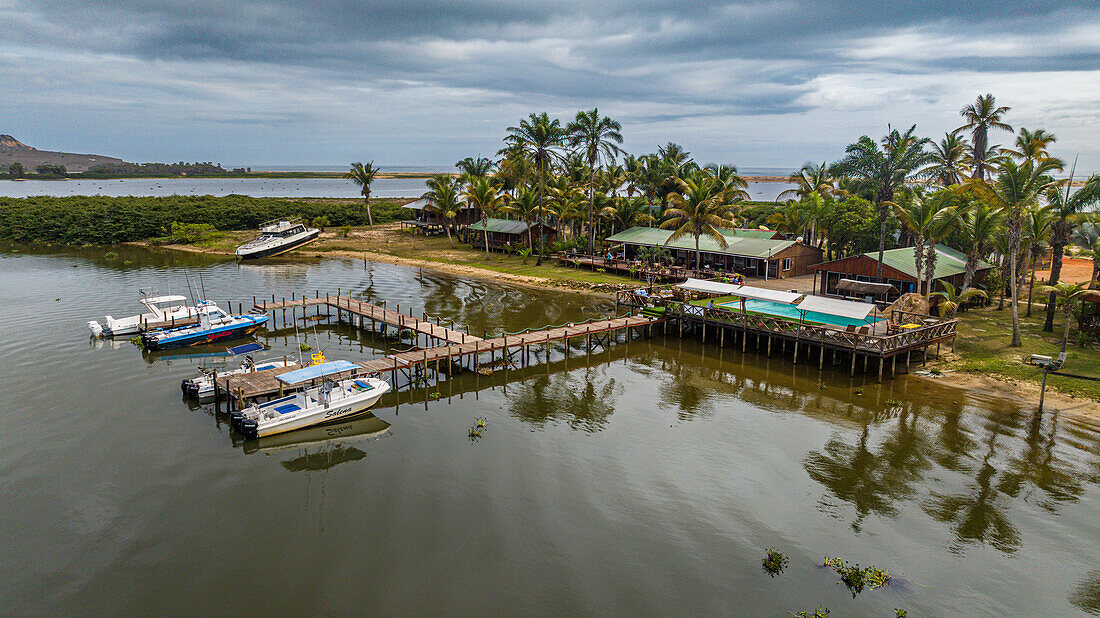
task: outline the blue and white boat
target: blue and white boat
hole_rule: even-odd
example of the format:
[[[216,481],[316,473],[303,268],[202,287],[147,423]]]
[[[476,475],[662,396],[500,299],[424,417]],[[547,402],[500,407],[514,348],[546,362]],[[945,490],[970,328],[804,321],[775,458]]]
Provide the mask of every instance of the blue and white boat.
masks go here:
[[[339,360],[303,368],[276,376],[279,381],[290,387],[299,387],[311,383],[317,383],[294,394],[231,413],[231,425],[249,438],[259,438],[344,419],[368,410],[391,388],[387,382],[376,378],[358,377],[353,375],[360,367],[348,361]],[[353,374],[342,379],[332,379],[340,374]]]
[[[158,329],[142,335],[142,342],[147,350],[160,350],[188,346],[192,346],[230,340],[246,336],[254,332],[270,318],[265,314],[255,314],[229,315],[211,301],[200,301],[197,307],[199,323],[195,325],[170,329]]]
[[[233,356],[245,356],[239,368],[219,371],[218,376],[224,376],[235,375],[291,366],[297,366],[296,362],[285,357],[265,360],[255,360],[252,353],[266,350],[265,346],[261,343],[253,342],[226,349],[226,354]],[[181,387],[184,393],[201,401],[214,397],[213,371],[208,368],[201,368],[199,376],[182,380]]]

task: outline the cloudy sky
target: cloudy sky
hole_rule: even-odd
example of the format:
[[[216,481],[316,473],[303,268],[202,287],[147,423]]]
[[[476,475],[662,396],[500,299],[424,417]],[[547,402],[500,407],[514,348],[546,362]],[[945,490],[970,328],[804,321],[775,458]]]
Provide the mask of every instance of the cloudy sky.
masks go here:
[[[384,164],[447,165],[466,155],[495,153],[506,128],[534,110],[565,118],[593,105],[623,123],[627,151],[641,154],[671,140],[682,144],[700,160],[730,162],[742,167],[796,167],[806,160],[833,160],[858,136],[916,123],[921,133],[936,137],[959,125],[958,109],[987,91],[1012,110],[1006,119],[1016,127],[1045,128],[1058,135],[1057,155],[1082,158],[1080,168],[1100,170],[1100,5],[1095,2],[824,1],[729,2],[642,0],[570,1],[566,2],[415,0],[301,2],[297,0],[0,0],[0,130],[36,147],[113,155],[136,161],[210,160],[226,164],[271,165],[341,164],[366,158]]]

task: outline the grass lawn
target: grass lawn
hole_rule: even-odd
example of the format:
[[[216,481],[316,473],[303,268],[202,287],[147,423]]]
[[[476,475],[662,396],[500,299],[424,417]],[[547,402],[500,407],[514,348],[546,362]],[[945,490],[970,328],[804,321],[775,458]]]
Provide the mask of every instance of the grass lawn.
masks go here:
[[[1011,335],[1011,314],[1007,304],[1004,310],[996,311],[993,306],[959,313],[958,337],[955,347],[955,353],[948,362],[947,367],[955,370],[1035,383],[1041,383],[1041,372],[1024,362],[1031,353],[1057,357],[1064,327],[1063,315],[1060,309],[1056,314],[1053,334],[1041,331],[1045,312],[1034,309],[1031,319],[1023,317],[1025,307],[1021,307],[1021,329],[1023,346],[1019,348],[1010,347]],[[1078,375],[1100,376],[1100,352],[1094,343],[1082,349],[1076,342],[1076,323],[1071,331],[1064,371]],[[1050,375],[1047,383],[1063,393],[1100,400],[1100,382],[1073,379]]]

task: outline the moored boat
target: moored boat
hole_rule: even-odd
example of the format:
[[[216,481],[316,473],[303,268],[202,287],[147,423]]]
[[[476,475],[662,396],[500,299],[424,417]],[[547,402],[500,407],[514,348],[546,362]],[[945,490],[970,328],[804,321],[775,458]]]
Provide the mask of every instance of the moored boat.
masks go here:
[[[226,349],[231,356],[245,356],[238,368],[218,372],[218,376],[236,375],[284,367],[297,366],[295,361],[285,358],[261,360],[256,361],[251,354],[265,349],[264,345],[254,342]],[[182,380],[181,387],[184,393],[201,401],[212,398],[214,394],[213,371],[205,368],[200,370],[199,376]]]
[[[260,404],[255,404],[230,414],[232,426],[249,438],[259,438],[313,426],[336,420],[343,420],[371,408],[390,388],[389,384],[380,379],[354,376],[341,379],[329,379],[325,377],[355,371],[359,366],[347,361],[334,361],[281,374],[277,379],[287,386],[297,387],[320,379],[320,384],[306,388],[294,394]]]
[[[198,314],[197,308],[186,304],[186,296],[170,295],[161,296],[147,290],[142,290],[139,302],[147,308],[148,312],[118,319],[109,315],[105,316],[105,325],[93,320],[86,323],[93,336],[112,337],[137,334],[146,324],[160,324],[176,322],[183,324],[192,322]]]
[[[211,301],[202,301],[197,305],[199,321],[197,325],[167,329],[160,329],[142,334],[142,342],[147,350],[160,350],[186,346],[191,346],[230,340],[251,334],[270,319],[267,315],[255,314],[229,315]]]
[[[242,259],[254,259],[275,256],[289,251],[313,241],[319,236],[320,230],[312,228],[308,228],[300,219],[274,220],[260,226],[260,236],[242,245],[236,249],[236,256]]]

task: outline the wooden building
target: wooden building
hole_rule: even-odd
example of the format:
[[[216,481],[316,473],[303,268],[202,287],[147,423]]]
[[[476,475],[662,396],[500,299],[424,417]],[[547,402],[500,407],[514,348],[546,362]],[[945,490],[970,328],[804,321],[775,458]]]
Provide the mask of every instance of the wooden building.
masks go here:
[[[463,231],[466,242],[470,243],[474,248],[484,248],[485,237],[487,233],[489,248],[493,250],[508,251],[528,246],[530,240],[536,250],[538,246],[540,232],[545,246],[557,240],[557,231],[550,226],[543,224],[530,225],[530,235],[528,224],[522,221],[492,218],[488,218],[486,224],[479,220],[467,226]]]
[[[401,221],[401,227],[406,228],[413,228],[427,234],[443,233],[446,222],[437,211],[431,208],[427,198],[421,198],[402,206],[409,210],[413,218]],[[451,223],[452,229],[461,228],[480,220],[480,211],[476,207],[468,206],[464,198],[459,198],[460,205],[455,220]]]
[[[699,240],[699,252],[701,256],[701,265],[704,270],[742,274],[747,276],[772,279],[810,274],[812,266],[821,262],[823,250],[795,241],[774,238],[775,232],[764,230],[719,229],[726,241],[725,247],[709,236],[702,236]],[[669,251],[677,264],[693,268],[695,263],[695,238],[689,235],[670,242],[672,231],[658,228],[633,227],[605,239],[615,246],[614,251],[628,259],[636,256],[642,247],[660,247]]]
[[[965,275],[966,255],[939,243],[936,247],[937,257],[933,290],[925,290],[922,282],[918,290],[913,247],[898,248],[886,251],[883,257],[882,282],[894,287],[875,300],[891,301],[906,293],[913,292],[924,294],[943,288],[934,282],[947,281],[957,288],[961,286]],[[815,287],[821,295],[840,297],[864,297],[867,291],[858,289],[850,283],[842,283],[842,280],[862,282],[875,282],[878,265],[878,255],[876,251],[818,264],[811,269],[822,276],[816,278]],[[992,265],[980,260],[974,279],[975,284],[980,283]]]

